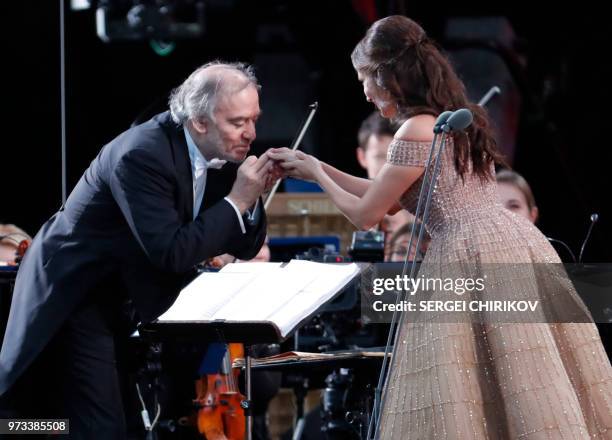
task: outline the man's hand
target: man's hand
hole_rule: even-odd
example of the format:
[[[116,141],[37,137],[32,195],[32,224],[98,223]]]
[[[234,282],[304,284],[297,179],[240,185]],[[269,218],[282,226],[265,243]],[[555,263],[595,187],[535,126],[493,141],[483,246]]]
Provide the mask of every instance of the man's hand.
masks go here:
[[[294,177],[303,180],[317,182],[320,175],[323,171],[320,161],[313,156],[309,155],[298,150],[294,151],[284,148],[278,149],[271,149],[266,152],[272,160],[273,160],[283,169],[284,175]]]
[[[266,152],[258,158],[254,156],[248,156],[238,169],[236,180],[228,197],[234,202],[242,214],[250,207],[251,207],[265,190],[267,185],[269,176],[273,165]]]
[[[265,188],[265,192],[269,192],[273,187],[277,180],[285,177],[286,173],[277,161],[272,161],[272,166],[268,174]]]

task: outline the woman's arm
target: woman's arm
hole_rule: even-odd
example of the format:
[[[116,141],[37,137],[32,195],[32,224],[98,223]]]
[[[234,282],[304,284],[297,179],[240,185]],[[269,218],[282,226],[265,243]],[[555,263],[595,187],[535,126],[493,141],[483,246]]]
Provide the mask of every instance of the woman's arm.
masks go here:
[[[372,180],[364,178],[360,178],[341,171],[326,163],[322,162],[321,163],[323,171],[341,188],[345,191],[358,197],[362,197],[366,192],[372,183]]]
[[[324,162],[321,162],[323,170],[336,184],[344,190],[358,197],[362,197],[366,192],[373,182],[374,181],[370,179],[357,177],[341,171],[334,167]],[[397,200],[387,213],[389,215],[393,215],[402,209]]]
[[[314,168],[319,167],[326,178],[334,183],[336,187],[340,189],[349,196],[353,196],[356,199],[361,199],[371,187],[374,181],[370,179],[360,178],[341,171],[334,167],[321,161],[316,164],[314,162],[310,165]],[[319,177],[305,174],[304,175],[296,174],[298,170],[293,166],[298,165],[296,161],[291,167],[293,176],[302,179],[314,181],[320,184],[324,176]],[[396,198],[389,207],[388,211],[385,214],[393,215],[399,211],[401,208]],[[272,153],[271,157],[281,160],[286,160],[286,154],[290,150],[278,149],[276,153]],[[299,153],[303,157],[307,157],[303,153]],[[288,165],[284,165],[285,168],[289,169]]]
[[[295,152],[285,149],[268,150],[269,156],[274,160],[279,161],[279,165],[291,176],[305,180],[314,180],[324,189],[341,212],[356,226],[360,229],[368,229],[374,226],[388,213],[397,211],[397,202],[402,194],[419,178],[424,171],[423,167],[402,166],[394,165],[388,163],[384,165],[375,179],[369,185],[362,196],[357,196],[341,187],[324,169],[324,165],[316,158],[299,151]]]
[[[366,184],[359,179],[341,172],[309,155],[299,151],[294,152],[286,149],[269,150],[269,154],[272,159],[280,162],[280,166],[290,175],[301,179],[317,181],[328,194],[339,209],[354,225],[361,229],[369,229],[381,220],[385,214],[397,212],[397,202],[401,196],[424,172],[424,168],[419,166],[403,166],[393,165],[389,163],[385,164],[374,180]],[[436,119],[429,115],[418,115],[406,121],[394,136],[398,139],[408,139],[418,141],[431,141],[433,125]]]
[[[401,195],[419,178],[424,171],[422,167],[408,167],[385,164],[377,176],[362,197],[358,197],[346,191],[325,173],[321,167],[315,175],[317,181],[329,195],[340,211],[359,229],[369,229],[377,224],[396,204]]]

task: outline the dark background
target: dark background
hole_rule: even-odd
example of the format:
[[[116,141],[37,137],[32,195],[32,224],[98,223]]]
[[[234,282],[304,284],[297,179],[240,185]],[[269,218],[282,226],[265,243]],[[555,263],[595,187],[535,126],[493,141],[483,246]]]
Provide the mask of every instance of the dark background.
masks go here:
[[[609,119],[611,69],[607,60],[611,41],[607,15],[586,9],[537,14],[530,8],[434,7],[436,3],[347,1],[216,1],[207,2],[204,36],[194,40],[178,41],[175,50],[167,56],[156,55],[148,41],[103,43],[96,35],[94,10],[74,11],[66,4],[66,106],[68,189],[72,188],[99,149],[139,117],[163,106],[168,92],[198,66],[214,58],[254,62],[262,86],[261,101],[263,112],[254,151],[259,152],[268,147],[288,145],[306,112],[306,106],[317,99],[321,108],[305,142],[305,148],[345,171],[363,175],[355,160],[356,132],[361,120],[374,109],[364,100],[362,91],[350,64],[350,53],[373,18],[402,12],[419,22],[445,48],[454,48],[444,33],[450,17],[506,16],[516,36],[510,50],[520,61],[520,111],[508,117],[519,119],[513,166],[531,182],[541,214],[539,226],[546,235],[565,241],[577,254],[587,230],[590,214],[598,211],[600,218],[585,252],[585,261],[597,262],[612,261],[612,231]],[[4,138],[0,160],[3,182],[0,222],[18,224],[32,235],[61,206],[61,143],[59,1],[7,2],[3,14],[5,24],[3,76]]]

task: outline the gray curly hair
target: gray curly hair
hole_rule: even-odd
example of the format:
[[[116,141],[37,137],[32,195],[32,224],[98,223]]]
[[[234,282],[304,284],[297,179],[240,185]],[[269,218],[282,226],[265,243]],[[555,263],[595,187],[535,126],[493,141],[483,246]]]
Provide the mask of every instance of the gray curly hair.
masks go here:
[[[215,60],[204,65],[195,70],[182,84],[171,92],[169,100],[169,105],[172,118],[177,124],[182,124],[192,118],[205,117],[214,121],[214,111],[219,97],[233,94],[241,91],[249,85],[253,85],[259,90],[260,88],[252,66],[240,62],[232,63]]]

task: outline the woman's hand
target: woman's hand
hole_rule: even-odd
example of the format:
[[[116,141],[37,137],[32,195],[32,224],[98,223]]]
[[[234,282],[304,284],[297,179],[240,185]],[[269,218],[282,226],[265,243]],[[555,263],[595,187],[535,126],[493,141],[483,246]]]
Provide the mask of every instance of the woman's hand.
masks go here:
[[[274,186],[277,180],[284,178],[286,174],[284,169],[280,166],[278,162],[275,161],[270,158],[273,163],[271,168],[266,179],[265,192],[269,192]]]
[[[316,182],[323,171],[320,161],[314,157],[300,151],[293,151],[286,148],[282,148],[278,149],[271,149],[267,152],[270,158],[278,163],[279,166],[285,171],[285,175],[304,180]]]

